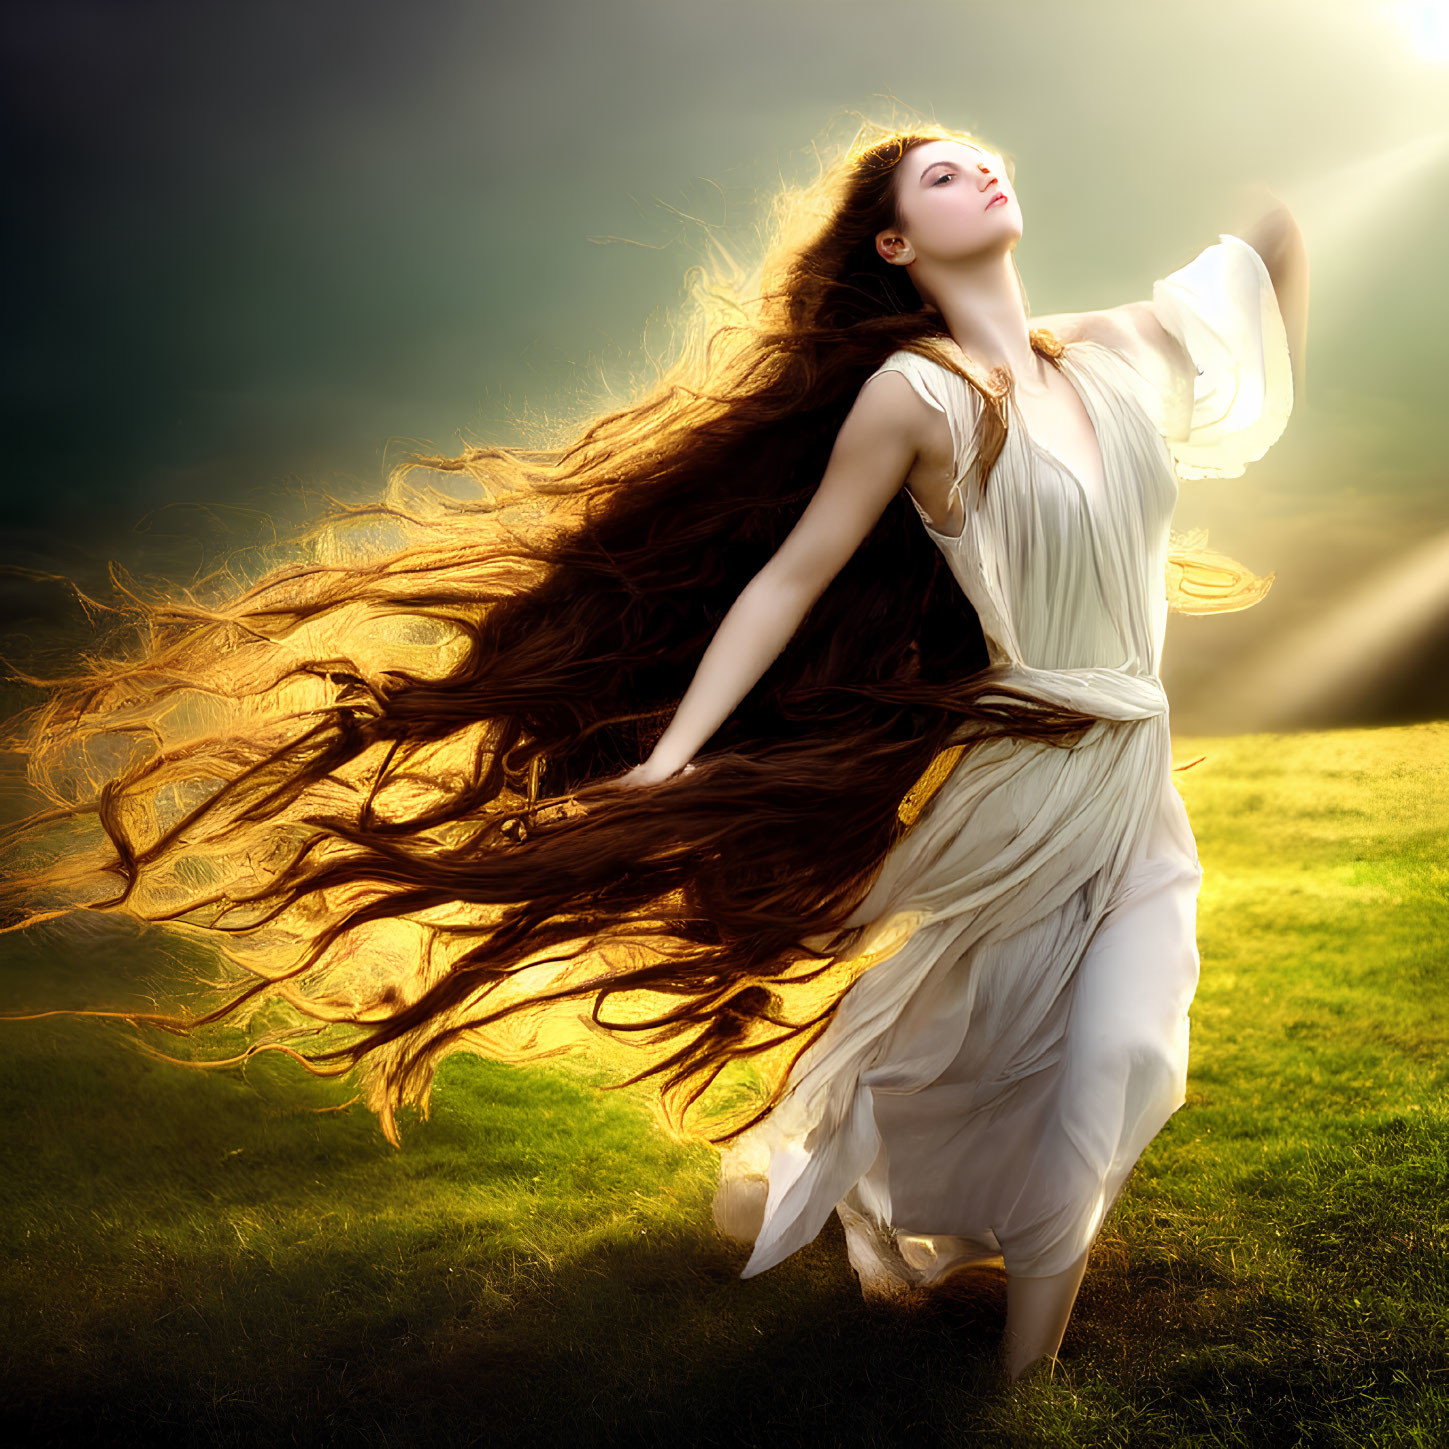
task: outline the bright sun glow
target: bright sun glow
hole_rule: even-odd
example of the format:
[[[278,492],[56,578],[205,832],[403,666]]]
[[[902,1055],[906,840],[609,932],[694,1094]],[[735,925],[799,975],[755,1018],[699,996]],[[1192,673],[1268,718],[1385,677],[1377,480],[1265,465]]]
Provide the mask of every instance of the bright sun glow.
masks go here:
[[[1415,53],[1426,59],[1441,63],[1449,63],[1449,0],[1399,0],[1394,9]]]

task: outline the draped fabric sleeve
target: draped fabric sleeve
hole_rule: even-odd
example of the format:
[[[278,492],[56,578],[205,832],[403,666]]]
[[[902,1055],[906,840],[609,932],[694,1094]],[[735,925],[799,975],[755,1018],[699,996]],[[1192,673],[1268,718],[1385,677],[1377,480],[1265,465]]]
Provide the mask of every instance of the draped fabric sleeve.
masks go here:
[[[1286,331],[1272,281],[1260,256],[1245,240],[1221,233],[1219,241],[1204,248],[1191,262],[1153,283],[1151,308],[1162,327],[1181,344],[1197,375],[1181,370],[1163,384],[1159,426],[1183,478],[1238,477],[1282,435],[1293,406],[1293,385]]]
[[[977,429],[978,405],[974,389],[961,377],[945,366],[911,351],[902,349],[894,352],[871,374],[872,378],[888,371],[900,372],[925,402],[945,415],[951,435],[953,456],[953,482],[959,489],[965,483],[973,463],[978,442]],[[930,521],[917,502],[916,507],[929,526]]]

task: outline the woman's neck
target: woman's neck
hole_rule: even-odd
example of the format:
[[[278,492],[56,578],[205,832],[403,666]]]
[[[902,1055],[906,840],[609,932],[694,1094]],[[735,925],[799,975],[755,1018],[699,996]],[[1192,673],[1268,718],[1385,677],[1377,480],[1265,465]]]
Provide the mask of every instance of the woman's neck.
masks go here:
[[[999,252],[985,258],[974,258],[945,267],[939,265],[916,282],[939,311],[947,331],[966,356],[988,372],[998,367],[1008,371],[1019,391],[1045,391],[1044,364],[1031,345],[1030,330],[1010,252]]]

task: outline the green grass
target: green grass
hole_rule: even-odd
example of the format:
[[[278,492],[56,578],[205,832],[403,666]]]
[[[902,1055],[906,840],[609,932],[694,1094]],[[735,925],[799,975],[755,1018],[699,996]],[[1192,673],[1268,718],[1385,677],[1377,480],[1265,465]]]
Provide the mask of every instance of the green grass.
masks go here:
[[[602,1094],[562,1068],[513,1069],[460,1056],[440,1072],[431,1120],[405,1119],[403,1150],[389,1148],[361,1106],[328,1112],[350,1094],[278,1058],[261,1058],[245,1073],[196,1073],[139,1058],[120,1031],[70,1018],[0,1025],[0,1100],[5,1110],[3,1428],[31,1442],[518,1444],[1443,1445],[1449,1436],[1449,724],[1384,730],[1178,741],[1177,759],[1208,758],[1180,775],[1205,868],[1189,1099],[1148,1150],[1098,1241],[1054,1381],[1001,1390],[990,1377],[1005,1304],[1000,1277],[981,1272],[914,1312],[867,1310],[848,1272],[838,1225],[772,1273],[739,1281],[746,1249],[719,1239],[710,1220],[713,1154],[677,1146],[656,1132],[639,1095]],[[9,946],[7,1008],[140,1001],[170,970],[158,935],[71,929]]]

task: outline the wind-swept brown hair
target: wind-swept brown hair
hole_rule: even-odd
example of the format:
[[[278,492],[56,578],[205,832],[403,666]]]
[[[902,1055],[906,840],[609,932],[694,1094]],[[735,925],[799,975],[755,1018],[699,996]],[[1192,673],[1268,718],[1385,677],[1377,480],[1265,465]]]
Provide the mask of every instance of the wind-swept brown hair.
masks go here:
[[[897,496],[763,677],[682,774],[637,790],[601,784],[644,758],[670,718],[723,615],[792,529],[820,480],[838,429],[866,377],[899,347],[944,356],[941,320],[875,251],[875,234],[894,223],[894,168],[914,144],[964,134],[932,125],[901,131],[868,126],[811,184],[780,194],[759,272],[697,271],[688,333],[658,383],[552,450],[475,446],[454,457],[419,455],[394,471],[383,501],[333,511],[305,536],[306,555],[252,582],[129,599],[142,642],[53,685],[19,730],[46,807],[11,833],[11,850],[49,848],[11,878],[12,928],[75,910],[118,912],[188,933],[217,947],[219,1005],[193,1016],[115,1012],[138,1025],[185,1031],[225,1018],[251,1030],[264,1001],[291,1008],[241,1054],[281,1049],[320,1075],[359,1074],[361,1093],[395,1143],[400,1105],[427,1105],[438,1063],[458,1048],[516,1060],[582,1045],[624,1045],[625,1081],[651,1079],[671,1128],[723,1142],[766,1113],[841,995],[874,958],[851,915],[934,785],[973,743],[996,734],[1066,744],[1089,722],[1003,690],[992,675],[977,618],[903,493]],[[753,1067],[743,1106],[706,1113],[700,1096],[731,1063]],[[1006,436],[998,398],[987,392],[980,451],[984,477]]]

